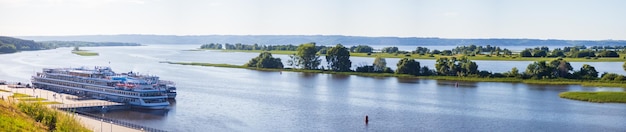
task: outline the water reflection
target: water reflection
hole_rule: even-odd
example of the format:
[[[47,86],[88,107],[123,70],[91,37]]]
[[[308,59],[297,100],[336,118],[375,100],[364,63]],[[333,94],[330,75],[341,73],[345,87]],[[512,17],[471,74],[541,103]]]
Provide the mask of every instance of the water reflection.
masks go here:
[[[402,83],[417,84],[418,84],[420,80],[416,78],[399,78],[398,77],[397,82]]]

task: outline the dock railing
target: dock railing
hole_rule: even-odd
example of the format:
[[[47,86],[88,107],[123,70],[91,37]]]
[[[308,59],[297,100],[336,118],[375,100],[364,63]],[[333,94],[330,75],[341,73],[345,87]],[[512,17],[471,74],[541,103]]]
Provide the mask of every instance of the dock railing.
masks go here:
[[[101,116],[96,114],[89,113],[86,111],[93,110],[99,110],[107,108],[108,109],[123,109],[130,108],[130,106],[124,104],[112,102],[103,102],[101,103],[94,103],[72,104],[58,104],[50,105],[50,107],[68,112],[79,114],[84,116],[90,118],[103,121],[104,122],[108,122],[113,124],[122,126],[130,128],[144,131],[149,132],[167,132],[167,131],[155,128],[145,126],[136,124],[131,122]]]

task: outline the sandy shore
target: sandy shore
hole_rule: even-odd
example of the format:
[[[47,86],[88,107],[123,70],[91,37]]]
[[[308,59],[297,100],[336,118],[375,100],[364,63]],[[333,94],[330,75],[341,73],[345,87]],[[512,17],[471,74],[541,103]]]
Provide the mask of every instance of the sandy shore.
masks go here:
[[[22,88],[10,88],[6,85],[0,85],[0,89],[5,90],[10,92],[0,91],[0,96],[3,98],[7,98],[14,93],[20,93],[30,95],[34,97],[44,98],[48,101],[60,102],[64,104],[79,104],[100,103],[106,103],[109,101],[95,100],[73,100],[70,98],[75,98],[77,97],[72,95],[66,94],[58,94],[54,92],[40,89]],[[80,114],[75,114],[76,119],[80,121],[85,127],[90,129],[96,132],[102,131],[103,132],[141,132],[138,130],[126,127],[113,124],[109,122],[102,122],[99,120],[94,119],[79,115]]]

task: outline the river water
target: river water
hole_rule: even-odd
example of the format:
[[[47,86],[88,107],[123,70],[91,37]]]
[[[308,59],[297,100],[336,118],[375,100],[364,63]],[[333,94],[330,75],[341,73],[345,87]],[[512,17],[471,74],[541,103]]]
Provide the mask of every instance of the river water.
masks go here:
[[[473,82],[458,82],[460,86],[454,87],[456,82],[421,79],[378,78],[340,75],[298,73],[290,72],[268,72],[243,69],[174,65],[157,62],[162,61],[176,61],[242,64],[259,53],[247,53],[208,51],[182,51],[199,47],[199,45],[151,45],[136,47],[88,47],[82,48],[100,53],[100,56],[88,57],[70,54],[71,48],[61,48],[52,50],[32,51],[0,55],[0,80],[29,82],[29,76],[44,68],[73,67],[102,65],[111,67],[118,72],[130,71],[158,75],[163,79],[176,81],[178,89],[178,96],[169,111],[126,110],[103,113],[107,117],[112,117],[151,127],[172,131],[622,131],[626,130],[626,104],[582,102],[558,98],[558,93],[565,91],[624,91],[622,88],[583,87],[576,85],[533,85],[517,83]],[[522,71],[530,62],[477,61],[479,69],[497,72],[507,71],[516,66]],[[590,62],[596,69],[624,74],[620,63]],[[370,63],[374,59],[352,57],[353,64]],[[435,62],[431,60],[418,60],[432,68]],[[396,65],[397,59],[387,59],[388,66]],[[370,123],[365,126],[364,115],[369,115]],[[575,70],[583,63],[573,63]],[[276,55],[282,58],[286,59],[285,55]]]

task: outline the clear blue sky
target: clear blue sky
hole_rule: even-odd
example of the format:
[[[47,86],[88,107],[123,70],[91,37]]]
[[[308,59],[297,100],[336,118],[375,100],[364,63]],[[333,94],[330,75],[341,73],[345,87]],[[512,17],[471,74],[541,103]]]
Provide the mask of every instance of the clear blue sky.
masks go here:
[[[152,34],[175,35],[327,35],[375,36],[466,38],[525,38],[591,40],[603,40],[607,39],[626,40],[626,0],[419,0],[0,0],[0,35],[14,36],[35,35],[84,35],[107,34]]]

